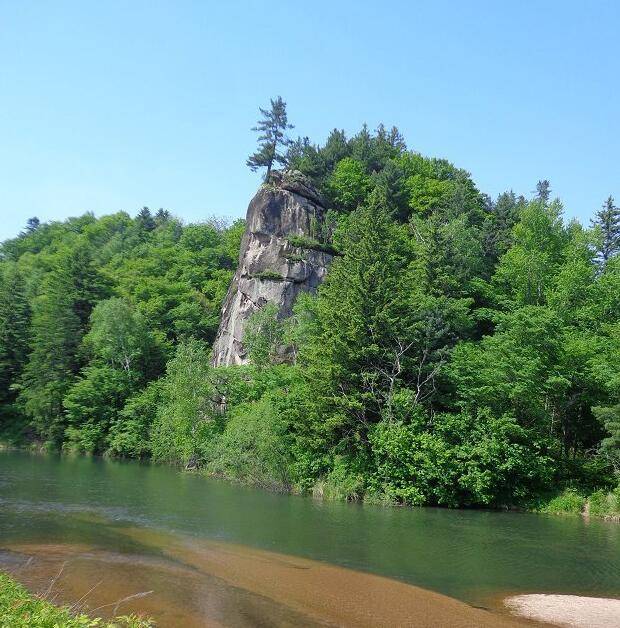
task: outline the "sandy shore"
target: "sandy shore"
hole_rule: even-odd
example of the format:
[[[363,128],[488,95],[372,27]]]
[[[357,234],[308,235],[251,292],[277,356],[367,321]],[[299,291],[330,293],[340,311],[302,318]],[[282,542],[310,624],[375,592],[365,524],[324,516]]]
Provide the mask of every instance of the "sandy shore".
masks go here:
[[[540,594],[530,594],[511,597],[505,600],[506,606],[515,614],[538,621],[550,623],[554,625],[576,628],[620,628],[620,599],[598,598],[568,595]]]

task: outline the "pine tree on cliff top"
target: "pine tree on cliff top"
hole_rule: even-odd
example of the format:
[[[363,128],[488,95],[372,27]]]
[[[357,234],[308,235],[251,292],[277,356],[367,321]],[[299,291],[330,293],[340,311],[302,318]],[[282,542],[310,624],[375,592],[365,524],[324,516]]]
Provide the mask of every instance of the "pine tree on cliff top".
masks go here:
[[[252,130],[260,133],[258,140],[258,150],[247,159],[246,163],[253,172],[259,168],[266,167],[265,181],[268,181],[274,164],[286,165],[286,157],[280,150],[290,145],[292,141],[286,136],[286,131],[295,127],[287,122],[286,104],[279,95],[276,99],[270,99],[270,110],[259,108],[263,117]]]

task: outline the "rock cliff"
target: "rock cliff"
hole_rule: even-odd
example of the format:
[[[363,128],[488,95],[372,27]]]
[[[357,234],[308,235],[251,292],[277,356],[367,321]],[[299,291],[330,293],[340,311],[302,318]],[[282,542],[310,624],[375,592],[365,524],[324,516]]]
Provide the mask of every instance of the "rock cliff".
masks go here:
[[[221,319],[213,350],[213,365],[218,366],[241,364],[248,362],[243,340],[247,321],[253,313],[267,303],[275,303],[278,307],[278,318],[283,319],[291,315],[293,304],[301,291],[314,292],[324,277],[332,258],[329,247],[320,244],[317,239],[323,223],[325,210],[320,196],[307,179],[297,172],[273,172],[269,182],[261,186],[249,205],[246,218],[246,230],[242,239],[238,267],[223,306]]]

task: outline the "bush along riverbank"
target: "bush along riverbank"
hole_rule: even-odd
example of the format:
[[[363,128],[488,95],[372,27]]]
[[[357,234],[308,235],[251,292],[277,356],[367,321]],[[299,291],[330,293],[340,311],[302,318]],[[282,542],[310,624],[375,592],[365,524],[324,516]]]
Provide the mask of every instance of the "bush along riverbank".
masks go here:
[[[570,514],[597,517],[613,521],[620,522],[620,487],[616,487],[613,491],[599,490],[587,495],[575,489],[567,489],[555,497],[533,508],[535,512],[555,514]]]
[[[57,606],[38,596],[29,593],[28,590],[7,574],[0,573],[0,628],[150,628],[156,625],[151,621],[134,615],[128,616],[122,616],[109,621],[91,617],[69,606]]]

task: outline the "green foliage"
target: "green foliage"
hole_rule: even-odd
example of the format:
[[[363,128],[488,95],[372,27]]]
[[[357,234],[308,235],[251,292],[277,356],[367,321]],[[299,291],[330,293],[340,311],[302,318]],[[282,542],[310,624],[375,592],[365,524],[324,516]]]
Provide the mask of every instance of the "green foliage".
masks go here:
[[[540,508],[538,509],[542,512],[553,514],[562,514],[566,513],[575,514],[581,514],[585,508],[586,502],[586,498],[580,494],[577,490],[569,488],[565,490]]]
[[[550,512],[583,509],[599,516],[616,516],[620,449],[620,257],[617,250],[617,209],[610,197],[590,230],[563,219],[561,201],[552,199],[549,181],[539,181],[532,201],[508,191],[493,200],[480,193],[469,174],[443,159],[429,158],[407,149],[397,129],[363,129],[351,138],[335,129],[322,146],[302,137],[288,146],[285,105],[280,98],[263,114],[261,146],[249,165],[268,168],[287,163],[310,178],[330,207],[321,218],[311,217],[309,234],[288,236],[288,262],[300,263],[314,250],[335,256],[326,278],[315,294],[301,294],[288,321],[279,320],[277,306],[267,304],[251,318],[243,338],[250,365],[213,369],[208,351],[217,329],[223,300],[236,265],[244,222],[185,225],[165,211],[142,210],[134,220],[124,212],[98,219],[90,214],[56,223],[31,222],[20,236],[0,245],[0,405],[4,439],[25,436],[88,452],[153,458],[272,488],[293,488],[337,499],[362,499],[387,503],[485,506],[532,505]],[[279,274],[265,270],[254,278],[281,282]]]
[[[150,435],[151,427],[155,422],[161,398],[162,380],[156,380],[148,384],[145,389],[129,398],[121,410],[111,417],[108,438],[108,452],[113,455],[134,458],[143,458],[151,455],[151,446]]]
[[[254,313],[248,321],[244,338],[244,344],[251,362],[258,367],[264,367],[277,361],[279,349],[283,342],[284,330],[282,324],[278,319],[278,307],[273,303],[268,303]]]
[[[254,402],[240,404],[232,410],[223,433],[207,451],[208,464],[207,469],[212,473],[250,484],[278,490],[290,489],[290,446],[286,423],[277,408],[273,400],[266,396]]]
[[[509,416],[496,419],[488,412],[481,412],[476,415],[467,412],[435,414],[431,423],[421,418],[408,424],[400,422],[381,422],[373,429],[370,439],[377,469],[370,481],[375,492],[385,494],[390,500],[417,505],[434,504],[451,506],[464,505],[499,505],[517,502],[548,481],[552,463],[544,453],[544,448]]]
[[[620,520],[620,486],[612,490],[599,489],[588,495],[584,491],[573,488],[567,488],[552,498],[542,502],[536,507],[536,511],[552,514],[567,514],[599,517],[616,520]]]
[[[75,284],[73,278],[66,268],[60,267],[45,278],[42,293],[33,301],[32,335],[31,344],[33,348],[19,382],[19,394],[18,401],[37,432],[46,440],[56,443],[62,442],[64,427],[62,403],[72,384],[78,369],[77,351],[82,331],[79,317],[76,306]]]
[[[179,344],[172,360],[168,362],[165,375],[161,383],[161,399],[151,433],[151,452],[155,460],[186,465],[191,462],[199,455],[201,446],[220,431],[219,406],[223,401],[218,392],[213,370],[209,365],[209,348],[199,340],[190,340]]]
[[[328,187],[331,193],[331,196],[338,207],[348,211],[355,209],[359,204],[363,202],[371,187],[371,180],[363,164],[359,161],[350,157],[346,157],[339,162],[336,166],[328,181]]]
[[[253,278],[265,281],[284,281],[287,279],[279,273],[274,271],[269,270],[265,270],[250,276]]]
[[[65,409],[67,427],[64,435],[65,447],[89,453],[100,453],[106,449],[106,438],[111,424],[115,421],[120,410],[132,391],[132,382],[127,372],[104,365],[92,365],[85,368],[80,377],[66,394],[63,401]]]
[[[96,219],[90,214],[56,223],[33,223],[17,238],[0,245],[0,410],[2,438],[7,442],[25,438],[42,440],[57,448],[62,446],[95,453],[109,452],[121,455],[147,455],[150,451],[149,436],[153,413],[132,414],[141,404],[129,402],[164,371],[165,362],[181,338],[202,338],[211,342],[217,329],[220,308],[235,267],[244,223],[240,220],[230,226],[220,220],[185,226],[163,209],[154,215],[145,207],[134,220],[124,212]],[[129,415],[123,412],[129,403]]]
[[[362,498],[366,490],[366,479],[362,471],[354,461],[346,457],[340,456],[335,456],[333,462],[332,467],[328,474],[317,481],[312,488],[312,492],[314,496],[329,500],[350,501],[356,501]]]
[[[331,255],[339,255],[340,253],[336,247],[328,243],[319,242],[318,240],[305,236],[295,235],[291,235],[286,237],[291,246],[303,249],[322,251]]]
[[[296,263],[305,261],[304,257],[302,255],[295,253],[284,253],[283,256],[286,259],[291,263]]]
[[[148,628],[154,625],[150,620],[134,615],[117,617],[111,621],[105,621],[99,618],[92,618],[83,613],[75,613],[67,606],[56,606],[45,600],[31,594],[21,585],[7,575],[0,573],[0,628]]]
[[[588,506],[587,510],[589,515],[608,518],[620,519],[620,485],[612,491],[599,490],[590,495],[588,499]]]
[[[16,385],[21,377],[28,358],[31,311],[23,278],[16,264],[9,262],[0,268],[0,327],[0,438],[10,442],[18,442],[22,439],[25,421],[16,402]]]
[[[163,348],[161,338],[150,330],[145,316],[140,311],[135,311],[127,301],[121,298],[110,298],[99,303],[93,310],[90,321],[90,329],[83,341],[84,349],[94,360],[107,364],[112,368],[126,372],[130,377],[150,379],[158,375],[161,367]]]
[[[620,209],[614,205],[614,198],[610,195],[601,208],[596,214],[592,224],[597,230],[599,237],[598,249],[599,259],[603,265],[620,252]]]
[[[601,440],[600,445],[601,454],[609,463],[613,468],[614,472],[620,477],[620,403],[613,406],[605,407],[597,406],[592,408],[592,411],[597,420],[603,425],[607,436]]]
[[[84,336],[82,352],[91,358],[88,366],[84,368],[64,399],[64,405],[68,426],[65,433],[66,447],[97,454],[107,449],[109,445],[108,435],[113,425],[118,425],[120,413],[125,403],[131,395],[137,392],[142,385],[160,373],[163,353],[156,334],[150,332],[144,316],[133,310],[127,302],[119,298],[112,298],[100,302],[93,310],[90,322],[90,331]]]

